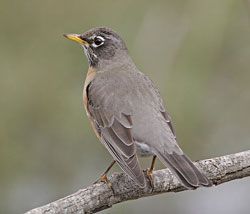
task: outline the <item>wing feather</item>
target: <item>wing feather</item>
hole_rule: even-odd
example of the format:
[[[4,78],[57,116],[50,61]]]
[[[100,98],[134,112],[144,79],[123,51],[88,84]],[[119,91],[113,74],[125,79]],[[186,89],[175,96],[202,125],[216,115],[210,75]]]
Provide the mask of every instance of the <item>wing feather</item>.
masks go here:
[[[114,94],[119,92],[119,90],[116,92],[110,89],[109,84],[98,84],[94,79],[87,88],[87,94],[88,104],[87,108],[89,112],[91,120],[99,127],[100,132],[101,141],[111,154],[123,171],[127,173],[140,187],[144,187],[146,183],[145,182],[145,178],[140,166],[136,153],[136,148],[134,140],[131,131],[133,124],[132,125],[131,112],[130,107],[125,105],[121,99],[116,99],[120,97],[120,95]]]

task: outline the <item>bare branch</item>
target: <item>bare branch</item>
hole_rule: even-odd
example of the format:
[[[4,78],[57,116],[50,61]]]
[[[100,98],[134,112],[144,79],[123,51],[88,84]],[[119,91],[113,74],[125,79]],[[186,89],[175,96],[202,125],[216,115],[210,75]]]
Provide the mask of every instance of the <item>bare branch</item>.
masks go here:
[[[64,198],[27,212],[26,214],[55,214],[64,213],[68,214],[77,213],[94,213],[109,208],[114,204],[129,200],[133,200],[139,198],[169,192],[177,192],[186,190],[171,173],[167,168],[162,170],[154,171],[153,175],[154,177],[154,187],[153,191],[149,184],[144,190],[137,187],[129,177],[123,173],[115,173],[109,178],[112,184],[113,191],[104,183],[100,183],[92,185],[84,189],[81,189],[77,192]],[[245,177],[250,176],[250,150],[242,152],[205,160],[202,160],[195,163],[197,167],[201,169],[212,181],[214,185],[216,185],[233,180]]]

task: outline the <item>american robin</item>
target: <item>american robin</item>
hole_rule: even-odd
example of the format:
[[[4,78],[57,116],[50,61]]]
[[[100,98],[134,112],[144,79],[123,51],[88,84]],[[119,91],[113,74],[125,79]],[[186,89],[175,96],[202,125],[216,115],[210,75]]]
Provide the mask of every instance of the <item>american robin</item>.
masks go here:
[[[146,184],[145,176],[139,164],[137,155],[144,156],[153,156],[152,164],[147,171],[148,177],[152,179],[152,172],[154,168],[156,157],[158,157],[163,164],[168,167],[186,188],[193,189],[199,186],[211,186],[209,179],[201,172],[196,167],[188,157],[183,152],[177,143],[175,132],[172,125],[170,116],[165,109],[163,101],[158,90],[147,76],[138,70],[130,56],[124,42],[120,36],[111,29],[104,27],[98,27],[90,30],[82,34],[64,34],[65,37],[78,43],[81,45],[88,60],[89,66],[83,90],[83,101],[86,111],[96,135],[112,156],[114,160],[110,166],[101,177],[103,181],[107,180],[106,174],[115,162],[120,166],[122,170],[130,176],[142,189]]]

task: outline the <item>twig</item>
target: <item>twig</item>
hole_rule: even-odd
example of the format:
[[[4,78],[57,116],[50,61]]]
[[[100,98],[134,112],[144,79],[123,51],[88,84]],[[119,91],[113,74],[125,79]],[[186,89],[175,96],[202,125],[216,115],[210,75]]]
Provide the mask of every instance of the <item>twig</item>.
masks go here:
[[[112,184],[112,189],[108,187],[105,183],[98,183],[90,186],[84,189],[81,189],[73,194],[46,205],[27,212],[26,214],[57,214],[62,213],[67,214],[78,213],[76,214],[85,213],[94,213],[109,208],[113,205],[128,200],[134,200],[138,198],[169,192],[177,192],[186,190],[171,173],[167,168],[162,170],[154,171],[153,175],[154,181],[154,187],[153,191],[149,184],[145,189],[141,189],[135,185],[135,184],[128,176],[123,173],[114,173],[109,179]],[[197,167],[201,169],[212,181],[215,186],[229,181],[245,177],[250,176],[250,150],[242,152],[205,160],[202,160],[195,163]]]

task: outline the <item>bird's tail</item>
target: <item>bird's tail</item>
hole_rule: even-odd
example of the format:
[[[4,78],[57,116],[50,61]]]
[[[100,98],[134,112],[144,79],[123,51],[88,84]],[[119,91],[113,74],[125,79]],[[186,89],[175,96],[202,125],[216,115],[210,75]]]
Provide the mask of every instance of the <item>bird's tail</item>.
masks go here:
[[[177,177],[186,188],[190,189],[194,189],[200,186],[204,186],[208,187],[212,185],[211,181],[203,174],[202,174],[192,162],[185,154],[181,154],[181,155],[174,152],[171,154],[160,151],[157,151],[157,155],[158,157],[164,165],[170,168],[170,169]]]

